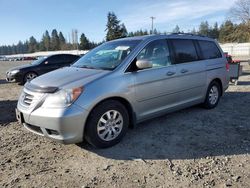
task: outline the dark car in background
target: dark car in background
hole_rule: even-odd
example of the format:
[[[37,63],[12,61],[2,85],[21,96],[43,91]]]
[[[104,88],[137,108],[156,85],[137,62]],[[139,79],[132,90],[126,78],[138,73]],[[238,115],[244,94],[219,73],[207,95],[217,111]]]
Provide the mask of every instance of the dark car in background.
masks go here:
[[[46,57],[42,57],[35,61],[29,64],[16,67],[15,67],[11,69],[6,72],[6,80],[9,82],[17,82],[21,84],[23,84],[33,79],[38,76],[54,70],[62,67],[69,66],[77,60],[78,60],[80,56],[76,55],[66,54],[56,54],[58,55],[53,55]]]

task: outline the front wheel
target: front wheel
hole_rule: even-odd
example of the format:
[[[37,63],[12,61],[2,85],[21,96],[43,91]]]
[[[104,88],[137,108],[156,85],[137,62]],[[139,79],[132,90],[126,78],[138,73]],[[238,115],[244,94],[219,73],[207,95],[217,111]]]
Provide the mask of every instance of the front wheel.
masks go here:
[[[217,105],[220,99],[221,95],[221,88],[218,82],[214,81],[212,82],[211,82],[208,88],[205,101],[203,105],[204,105],[205,108],[210,109],[215,108]]]
[[[120,142],[123,137],[126,133],[128,128],[129,122],[129,116],[127,111],[123,104],[117,101],[113,100],[111,100],[103,102],[93,109],[93,111],[91,112],[86,125],[85,133],[85,137],[88,142],[95,147],[99,148],[103,148],[110,147]]]
[[[28,72],[24,77],[24,81],[22,82],[27,83],[25,82],[30,81],[38,76],[36,73],[32,72]]]

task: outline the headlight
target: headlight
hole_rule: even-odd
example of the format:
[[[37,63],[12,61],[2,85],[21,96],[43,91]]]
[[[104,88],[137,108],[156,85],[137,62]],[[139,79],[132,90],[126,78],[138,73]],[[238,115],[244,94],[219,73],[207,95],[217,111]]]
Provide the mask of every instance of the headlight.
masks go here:
[[[45,100],[42,106],[42,107],[51,108],[57,108],[70,106],[80,95],[83,91],[83,87],[77,87],[79,88],[67,89],[62,89],[58,91],[57,92],[52,94],[48,94],[48,95]]]
[[[13,70],[9,72],[12,74],[16,74],[21,71],[19,70]]]

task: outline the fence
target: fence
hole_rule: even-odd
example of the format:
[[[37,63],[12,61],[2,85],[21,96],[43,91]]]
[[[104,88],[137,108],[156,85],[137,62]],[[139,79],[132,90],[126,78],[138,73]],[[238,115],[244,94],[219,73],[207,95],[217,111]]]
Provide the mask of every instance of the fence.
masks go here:
[[[233,55],[231,56],[236,57],[243,60],[250,59],[250,43],[229,43],[225,44],[220,44],[220,45],[224,52],[228,52],[228,54]]]
[[[88,52],[88,50],[70,50],[66,51],[44,51],[32,53],[26,54],[20,54],[8,55],[4,56],[8,58],[12,58],[16,57],[14,58],[25,57],[34,57],[47,56],[57,54],[69,54],[80,55],[84,54]]]

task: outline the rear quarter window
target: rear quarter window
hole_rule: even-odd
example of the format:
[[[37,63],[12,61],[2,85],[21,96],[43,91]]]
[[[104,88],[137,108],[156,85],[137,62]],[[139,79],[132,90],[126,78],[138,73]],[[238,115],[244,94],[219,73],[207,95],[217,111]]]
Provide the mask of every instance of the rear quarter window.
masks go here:
[[[211,41],[198,41],[200,48],[202,53],[203,59],[212,59],[221,58],[222,56],[221,52],[220,51],[215,43]]]
[[[180,64],[178,63],[182,63],[196,61],[199,59],[197,54],[195,46],[193,41],[188,39],[171,39],[171,43],[173,47],[174,51],[174,55],[175,63]]]

